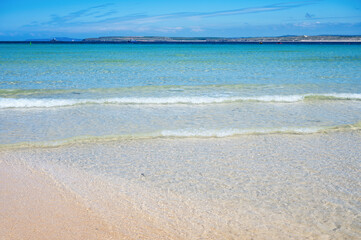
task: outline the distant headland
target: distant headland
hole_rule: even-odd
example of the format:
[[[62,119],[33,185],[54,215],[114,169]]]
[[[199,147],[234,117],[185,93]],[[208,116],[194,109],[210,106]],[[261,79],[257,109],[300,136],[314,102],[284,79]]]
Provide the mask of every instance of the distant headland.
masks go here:
[[[263,43],[277,44],[288,43],[357,43],[361,43],[361,35],[323,35],[313,36],[301,35],[299,36],[291,35],[286,36],[270,37],[244,37],[234,38],[212,37],[173,37],[151,36],[111,36],[91,38],[80,39],[64,37],[51,38],[47,39],[28,39],[24,41],[1,41],[0,43],[71,43],[258,43],[256,44]]]
[[[334,35],[316,36],[309,36],[303,35],[301,36],[291,36],[269,37],[255,37],[233,38],[209,37],[167,37],[145,36],[133,36],[119,37],[115,36],[109,37],[87,38],[82,40],[84,42],[128,42],[133,43],[140,42],[153,43],[151,42],[163,43],[188,43],[186,42],[195,43],[256,43],[277,43],[282,42],[286,43],[289,42],[361,42],[361,36],[338,36]]]

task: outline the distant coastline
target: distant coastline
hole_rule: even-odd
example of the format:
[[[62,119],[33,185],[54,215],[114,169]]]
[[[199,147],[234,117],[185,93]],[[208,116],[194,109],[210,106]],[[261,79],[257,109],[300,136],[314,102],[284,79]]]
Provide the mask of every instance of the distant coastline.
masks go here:
[[[350,36],[340,35],[332,35],[310,36],[303,35],[301,36],[291,36],[269,37],[254,37],[232,38],[210,37],[169,37],[147,36],[114,36],[91,38],[79,39],[65,38],[65,37],[49,39],[30,39],[23,41],[1,41],[0,43],[69,43],[73,43],[77,44],[82,43],[250,43],[256,44],[263,43],[267,44],[288,43],[290,44],[295,43],[305,43],[303,44],[312,43],[361,43],[361,35]]]
[[[189,42],[194,43],[272,43],[285,42],[283,43],[292,42],[361,42],[361,36],[309,36],[303,35],[301,36],[291,36],[269,37],[257,37],[235,38],[229,38],[207,37],[143,37],[109,37],[89,38],[83,39],[83,42],[128,42],[132,43],[141,42],[155,42],[178,43],[185,43]]]

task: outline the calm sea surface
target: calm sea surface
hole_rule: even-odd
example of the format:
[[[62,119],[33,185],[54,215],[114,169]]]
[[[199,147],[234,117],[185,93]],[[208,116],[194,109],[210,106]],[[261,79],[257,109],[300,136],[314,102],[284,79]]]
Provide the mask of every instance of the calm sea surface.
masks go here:
[[[186,44],[0,44],[0,161],[11,165],[18,162],[49,175],[62,186],[79,196],[86,206],[115,226],[130,239],[360,239],[361,233],[361,166],[360,162],[361,144],[361,45],[254,45]]]
[[[346,127],[345,125],[359,126],[361,118],[361,45],[247,45],[197,44],[22,44],[0,44],[0,144],[11,144],[25,142],[67,141],[94,137],[99,138],[157,137],[162,136],[185,137],[189,136],[220,137],[241,134],[284,132],[306,133]]]

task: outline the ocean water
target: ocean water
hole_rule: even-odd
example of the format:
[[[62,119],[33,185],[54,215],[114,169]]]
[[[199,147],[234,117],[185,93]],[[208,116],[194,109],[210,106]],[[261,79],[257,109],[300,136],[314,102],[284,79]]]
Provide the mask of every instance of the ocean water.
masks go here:
[[[224,137],[233,135],[282,132],[291,133],[307,133],[321,131],[352,125],[357,128],[361,119],[361,45],[273,45],[209,44],[7,44],[0,44],[0,144],[36,143],[47,144],[59,144],[63,142],[98,138],[187,137],[193,136],[208,137]]]
[[[101,216],[129,239],[360,239],[361,233],[361,45],[323,45],[179,44],[0,44],[0,161],[10,165],[19,163],[48,175],[93,211]]]

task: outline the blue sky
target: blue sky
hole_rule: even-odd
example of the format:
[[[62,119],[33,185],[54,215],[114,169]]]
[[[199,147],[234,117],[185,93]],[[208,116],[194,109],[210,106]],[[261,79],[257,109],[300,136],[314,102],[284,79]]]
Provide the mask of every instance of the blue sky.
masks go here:
[[[160,0],[143,0],[125,1],[103,0],[49,0],[0,0],[0,40],[21,40],[39,38],[48,38],[64,36],[78,38],[105,36],[194,36],[237,37],[299,35],[339,34],[348,35],[361,35],[361,0],[309,0],[305,1],[259,0],[250,1],[236,0],[184,0],[180,1]]]

